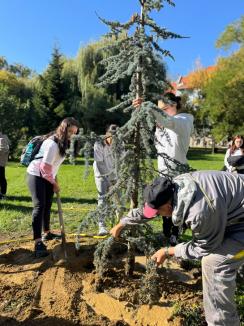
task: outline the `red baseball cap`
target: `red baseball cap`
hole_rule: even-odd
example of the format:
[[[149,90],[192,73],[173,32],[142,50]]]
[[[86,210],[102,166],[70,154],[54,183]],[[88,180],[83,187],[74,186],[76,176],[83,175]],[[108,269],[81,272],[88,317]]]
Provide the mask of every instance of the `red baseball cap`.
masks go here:
[[[156,216],[158,214],[158,210],[151,207],[150,207],[146,202],[143,209],[143,213],[144,217],[148,218],[152,218]]]
[[[153,183],[147,186],[144,191],[144,200],[145,204],[143,209],[143,213],[144,217],[148,218],[152,218],[156,216],[158,212],[159,207],[166,203],[169,199],[173,197],[174,190],[174,186],[172,182],[169,178],[165,177],[157,177],[153,182]]]

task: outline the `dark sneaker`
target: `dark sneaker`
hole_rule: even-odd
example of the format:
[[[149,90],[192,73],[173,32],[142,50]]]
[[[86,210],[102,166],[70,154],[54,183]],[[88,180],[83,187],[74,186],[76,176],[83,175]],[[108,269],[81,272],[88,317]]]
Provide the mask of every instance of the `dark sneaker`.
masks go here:
[[[62,238],[60,234],[56,234],[49,232],[50,233],[45,233],[42,237],[42,241],[56,240],[55,239],[57,240]]]
[[[36,243],[35,246],[35,256],[36,258],[45,257],[49,255],[49,253],[46,246],[45,245],[42,241],[40,241]]]

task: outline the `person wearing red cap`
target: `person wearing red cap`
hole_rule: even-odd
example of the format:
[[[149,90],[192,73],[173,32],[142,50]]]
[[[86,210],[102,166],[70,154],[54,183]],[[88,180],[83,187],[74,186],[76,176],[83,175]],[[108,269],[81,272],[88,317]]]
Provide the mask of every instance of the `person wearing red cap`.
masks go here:
[[[146,187],[144,193],[144,207],[131,210],[110,232],[113,237],[117,238],[125,226],[148,222],[156,216],[171,216],[173,224],[179,227],[185,225],[192,230],[192,240],[185,243],[179,243],[175,247],[163,248],[157,251],[151,258],[159,265],[172,256],[185,259],[201,259],[203,287],[203,302],[206,320],[209,325],[236,326],[240,325],[234,298],[236,286],[235,280],[238,269],[244,264],[244,176],[240,174],[234,174],[221,171],[200,171],[180,175],[171,180],[165,177],[159,177]]]

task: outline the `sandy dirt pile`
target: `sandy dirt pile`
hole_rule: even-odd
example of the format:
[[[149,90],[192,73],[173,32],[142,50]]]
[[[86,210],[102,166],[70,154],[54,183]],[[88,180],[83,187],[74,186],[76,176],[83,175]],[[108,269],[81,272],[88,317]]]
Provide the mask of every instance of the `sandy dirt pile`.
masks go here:
[[[84,240],[79,256],[76,255],[73,242],[67,242],[68,262],[63,260],[62,248],[58,242],[53,241],[48,243],[48,248],[52,250],[50,256],[43,259],[35,259],[33,255],[33,244],[29,242],[17,244],[13,244],[0,248],[0,325],[33,325],[54,326],[58,325],[111,326],[153,326],[182,325],[180,318],[169,321],[172,313],[172,307],[175,302],[186,302],[191,305],[201,301],[201,280],[193,277],[194,273],[182,271],[177,264],[171,263],[170,269],[163,269],[162,280],[159,285],[162,295],[158,304],[150,307],[146,305],[137,305],[137,297],[141,284],[141,278],[144,272],[145,257],[140,256],[136,257],[136,268],[133,277],[125,278],[122,268],[114,268],[109,271],[104,280],[104,293],[96,293],[95,288],[96,275],[92,264],[95,245],[95,240]]]

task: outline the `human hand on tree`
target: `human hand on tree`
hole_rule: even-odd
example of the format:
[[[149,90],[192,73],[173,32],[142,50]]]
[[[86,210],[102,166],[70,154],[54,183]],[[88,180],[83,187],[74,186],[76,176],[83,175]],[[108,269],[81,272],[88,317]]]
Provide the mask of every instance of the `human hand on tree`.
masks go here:
[[[151,258],[153,260],[158,264],[156,265],[160,265],[164,263],[164,261],[174,255],[174,247],[171,247],[167,248],[162,248],[157,251]]]
[[[139,108],[142,103],[143,103],[143,99],[139,97],[135,99],[132,101],[132,106],[136,107],[134,108]]]
[[[121,232],[124,227],[121,223],[119,223],[113,227],[110,231],[110,234],[115,238],[119,238],[119,236]]]

